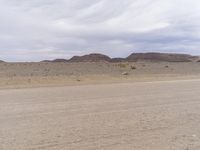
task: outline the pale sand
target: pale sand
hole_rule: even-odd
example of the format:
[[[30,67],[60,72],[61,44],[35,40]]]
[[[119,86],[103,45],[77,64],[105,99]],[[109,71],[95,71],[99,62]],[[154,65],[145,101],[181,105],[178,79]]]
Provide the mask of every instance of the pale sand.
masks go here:
[[[199,93],[200,87],[200,79],[193,80],[183,80],[130,83],[107,84],[58,87],[32,88],[20,89],[8,89],[0,90],[0,150],[200,150],[200,97]]]
[[[134,63],[130,64],[90,63],[72,63],[68,64],[62,63],[17,63],[9,64],[0,62],[0,150],[133,150],[200,150],[200,98],[199,94],[200,86],[200,63],[166,63]],[[135,70],[130,69],[131,66],[136,66]],[[122,75],[125,71],[129,75]]]

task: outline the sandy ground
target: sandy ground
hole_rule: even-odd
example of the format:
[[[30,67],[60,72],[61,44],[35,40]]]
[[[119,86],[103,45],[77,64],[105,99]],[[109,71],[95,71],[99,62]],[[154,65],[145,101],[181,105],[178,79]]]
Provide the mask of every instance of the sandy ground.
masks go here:
[[[109,83],[139,81],[165,80],[189,79],[200,78],[200,63],[196,62],[180,63],[172,63],[162,62],[158,63],[148,62],[126,63],[112,63],[101,62],[97,63],[0,63],[0,88],[7,88],[11,87],[18,88],[27,87],[50,86],[80,85],[85,84]],[[129,75],[123,75],[123,73],[127,73]]]
[[[127,83],[92,85],[57,87],[34,88],[18,89],[5,89],[0,90],[0,150],[133,150],[200,150],[200,97],[199,93],[200,87],[200,80],[195,79],[193,80],[180,80],[152,82]]]

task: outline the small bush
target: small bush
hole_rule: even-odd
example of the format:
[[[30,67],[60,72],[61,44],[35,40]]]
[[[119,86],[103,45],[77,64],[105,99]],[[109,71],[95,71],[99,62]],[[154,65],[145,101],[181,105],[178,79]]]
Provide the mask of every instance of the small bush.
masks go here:
[[[138,69],[134,66],[131,66],[132,71],[133,70]]]
[[[121,63],[117,65],[121,68],[127,68],[128,65],[129,67],[129,64],[125,63]]]
[[[167,66],[166,64],[165,68],[169,68],[168,64]]]

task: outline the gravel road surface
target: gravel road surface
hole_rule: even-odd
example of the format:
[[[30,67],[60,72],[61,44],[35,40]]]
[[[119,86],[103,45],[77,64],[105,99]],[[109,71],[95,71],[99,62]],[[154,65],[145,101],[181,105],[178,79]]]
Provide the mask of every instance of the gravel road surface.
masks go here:
[[[0,150],[200,150],[200,80],[180,80],[178,81],[165,81],[153,82],[131,83],[74,86],[62,87],[53,87],[25,89],[6,89],[0,90]]]

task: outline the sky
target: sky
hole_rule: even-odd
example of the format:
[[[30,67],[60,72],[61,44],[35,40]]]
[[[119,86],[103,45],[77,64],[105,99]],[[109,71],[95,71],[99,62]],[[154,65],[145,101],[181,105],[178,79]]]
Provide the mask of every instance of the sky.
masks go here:
[[[124,57],[134,52],[160,52],[187,53],[195,55],[200,55],[200,0],[0,0],[0,59],[7,61],[38,61],[46,59],[65,58],[69,58],[75,55],[81,55],[91,53],[102,53],[114,57]]]

